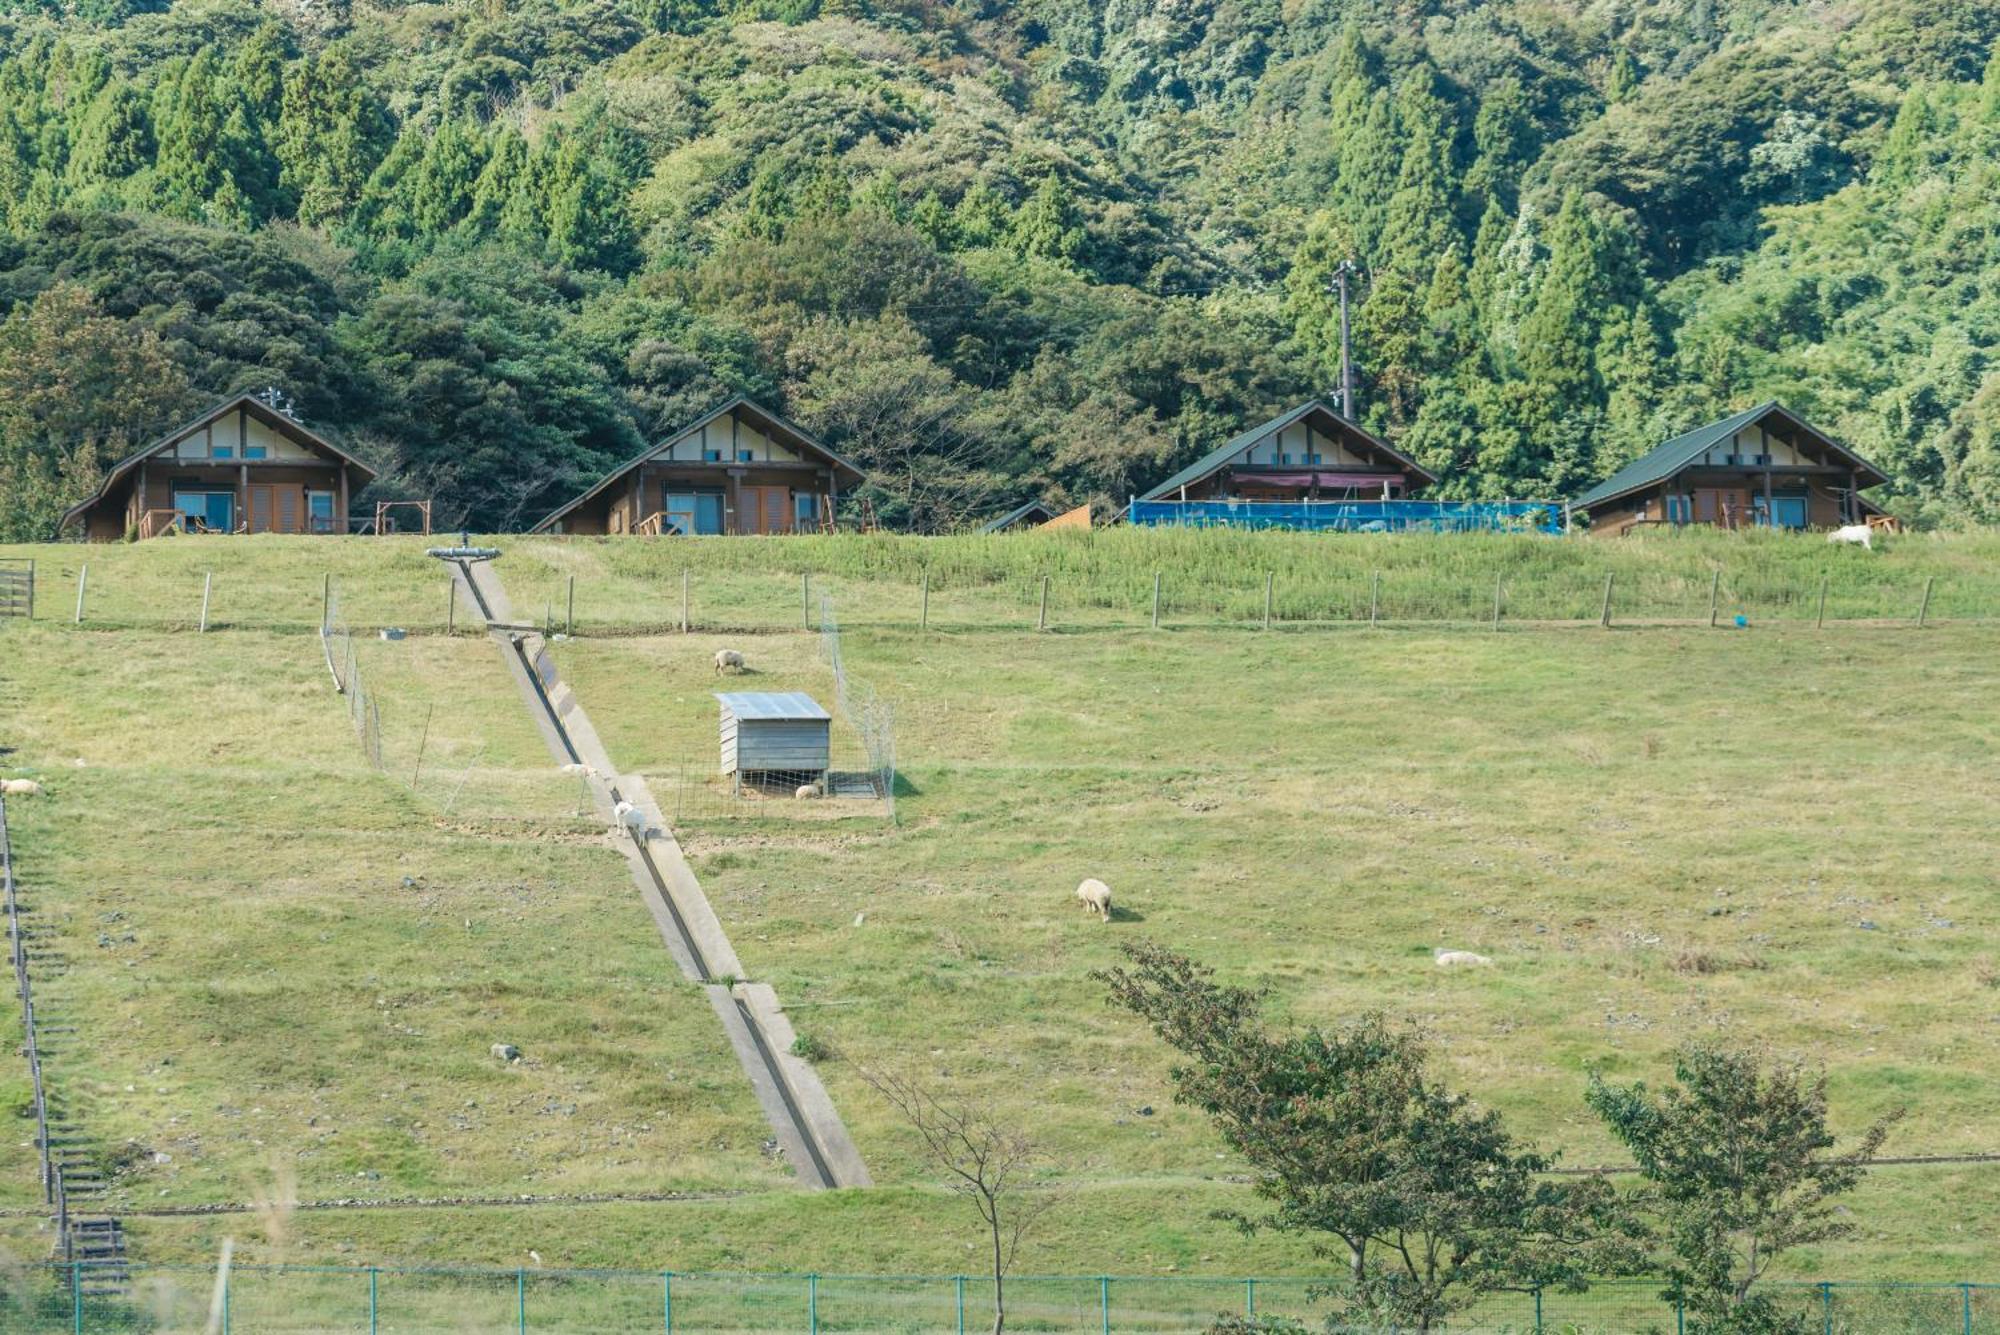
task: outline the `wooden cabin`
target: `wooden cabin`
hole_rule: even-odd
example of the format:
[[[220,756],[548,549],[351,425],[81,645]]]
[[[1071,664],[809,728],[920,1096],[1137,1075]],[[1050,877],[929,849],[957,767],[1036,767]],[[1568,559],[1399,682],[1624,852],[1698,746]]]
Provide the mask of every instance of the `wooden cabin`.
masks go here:
[[[1041,527],[1056,518],[1056,512],[1043,502],[1037,500],[1028,502],[981,525],[977,532],[981,534],[993,534]]]
[[[223,402],[111,467],[96,495],[67,511],[62,525],[80,524],[88,541],[112,541],[127,537],[150,538],[169,531],[213,533],[345,533],[351,497],[376,477],[374,470],[263,398],[244,394]]]
[[[720,709],[720,769],[736,783],[777,784],[794,787],[823,780],[830,765],[830,714],[803,692],[717,692]]]
[[[738,396],[628,461],[534,526],[534,533],[674,535],[781,534],[830,530],[841,489],[861,483],[863,474],[803,429],[745,398]]]
[[[1141,501],[1259,501],[1293,503],[1324,500],[1383,501],[1405,498],[1436,479],[1407,456],[1315,399],[1240,433],[1207,455],[1136,498]]]
[[[1788,529],[1825,528],[1867,522],[1884,512],[1862,493],[1889,480],[1885,474],[1853,451],[1774,402],[1769,402],[1673,438],[1625,467],[1575,501],[1574,507],[1589,511],[1592,534],[1621,535],[1646,526],[1710,525],[1725,528],[1772,527]]]

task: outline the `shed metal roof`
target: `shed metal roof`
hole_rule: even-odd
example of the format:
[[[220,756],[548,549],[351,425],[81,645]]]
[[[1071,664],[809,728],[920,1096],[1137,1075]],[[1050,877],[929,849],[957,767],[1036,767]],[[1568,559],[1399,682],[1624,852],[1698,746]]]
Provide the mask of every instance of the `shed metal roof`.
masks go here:
[[[717,692],[716,696],[723,709],[739,721],[754,720],[828,721],[830,717],[826,710],[804,692]]]
[[[1041,500],[1032,500],[1009,512],[982,525],[977,532],[984,534],[993,534],[1032,520],[1033,524],[1040,524],[1054,517],[1054,512]]]
[[[1322,400],[1311,400],[1235,436],[1205,456],[1138,497],[1142,500],[1167,499],[1183,485],[1192,485],[1222,468],[1236,456],[1266,438],[1309,416],[1322,415],[1333,420],[1338,429],[1352,434],[1369,449],[1391,460],[1415,481],[1428,484],[1436,480],[1433,475],[1410,458],[1341,415]]]
[[[1802,420],[1775,401],[1769,401],[1745,411],[1672,438],[1626,466],[1573,502],[1581,508],[1602,504],[1673,476],[1743,429],[1775,414],[1828,449],[1851,461],[1866,488],[1888,481],[1885,473],[1848,448]]]

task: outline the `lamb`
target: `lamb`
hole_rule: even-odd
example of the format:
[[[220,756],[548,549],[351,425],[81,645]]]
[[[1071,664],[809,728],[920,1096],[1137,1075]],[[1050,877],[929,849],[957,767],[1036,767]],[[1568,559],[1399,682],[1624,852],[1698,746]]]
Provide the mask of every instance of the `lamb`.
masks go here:
[[[37,781],[29,779],[0,779],[0,793],[9,796],[39,796],[45,791]]]
[[[1437,950],[1434,954],[1434,963],[1441,968],[1480,967],[1491,966],[1492,960],[1488,957],[1474,952],[1462,950]]]
[[[1098,913],[1103,922],[1111,921],[1112,898],[1110,888],[1103,882],[1094,878],[1087,878],[1080,883],[1075,893],[1078,900],[1082,906]]]
[[[719,675],[727,669],[739,674],[746,670],[746,660],[742,652],[727,648],[717,650],[714,657],[715,670]]]
[[[1872,552],[1872,530],[1867,524],[1842,526],[1830,532],[1827,539],[1830,544],[1843,544],[1858,545]]]

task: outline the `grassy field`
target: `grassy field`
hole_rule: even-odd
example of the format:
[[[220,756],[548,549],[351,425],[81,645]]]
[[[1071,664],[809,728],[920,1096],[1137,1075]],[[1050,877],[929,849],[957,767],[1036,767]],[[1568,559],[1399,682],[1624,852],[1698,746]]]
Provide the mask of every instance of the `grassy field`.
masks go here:
[[[900,819],[699,818],[679,832],[747,970],[778,988],[800,1030],[836,1054],[821,1069],[882,1190],[809,1197],[762,1148],[768,1132],[702,998],[682,985],[611,847],[550,765],[492,645],[471,635],[356,642],[384,716],[385,774],[366,765],[310,635],[326,568],[354,625],[443,623],[443,580],[408,542],[247,540],[39,550],[44,571],[91,561],[91,588],[147,589],[120,630],[52,624],[0,628],[8,766],[47,778],[52,797],[10,806],[22,875],[69,957],[41,1004],[80,1028],[55,1080],[80,1093],[130,1209],[228,1201],[623,1191],[696,1193],[676,1202],[135,1217],[133,1234],[150,1260],[195,1260],[232,1233],[251,1259],[577,1265],[947,1273],[968,1267],[973,1236],[931,1186],[910,1137],[856,1075],[860,1066],[914,1066],[1038,1129],[1077,1195],[1022,1263],[1044,1273],[1310,1273],[1317,1265],[1296,1240],[1242,1237],[1206,1216],[1246,1195],[1203,1120],[1169,1102],[1163,1052],[1086,977],[1143,933],[1271,989],[1274,1021],[1328,1023],[1370,1006],[1416,1015],[1434,1030],[1449,1074],[1574,1165],[1618,1158],[1580,1101],[1588,1069],[1658,1077],[1674,1041],[1711,1028],[1827,1062],[1842,1127],[1907,1105],[1890,1153],[1945,1154],[2000,1149],[1989,1074],[2000,1060],[2000,906],[1993,899],[2000,628],[1969,620],[2000,601],[1994,539],[1905,539],[1877,559],[1763,535],[1613,544],[1271,538],[1300,589],[1337,590],[1381,565],[1440,589],[1509,562],[1515,591],[1579,581],[1689,591],[1705,623],[1710,569],[1771,589],[1824,570],[1847,606],[1934,578],[1944,626],[1811,628],[1811,609],[1737,630],[1404,627],[1378,634],[1253,633],[1263,582],[1147,631],[1153,567],[1227,569],[1235,535],[1142,535],[932,545],[934,634],[916,634],[909,542],[685,544],[717,601],[698,622],[734,625],[762,688],[828,689],[815,637],[796,633],[803,557],[841,610],[846,663],[896,708]],[[516,542],[500,569],[523,611],[578,577],[579,636],[555,651],[621,767],[660,779],[714,747],[712,635],[657,634],[678,616],[680,545]],[[1798,1259],[1814,1278],[2000,1278],[2000,1165],[1883,1168],[1855,1199],[1856,1237]],[[1033,634],[1036,556],[1068,553],[1121,593]],[[213,567],[225,634],[167,630],[162,594]],[[1123,910],[1109,925],[1076,911],[1069,891],[1084,874],[1109,880]],[[33,1156],[1,1144],[0,1205],[32,1203]],[[1428,963],[1438,945],[1484,951],[1494,970],[1444,975]],[[621,623],[593,606],[652,599]],[[504,1040],[527,1056],[504,1068],[486,1050]]]

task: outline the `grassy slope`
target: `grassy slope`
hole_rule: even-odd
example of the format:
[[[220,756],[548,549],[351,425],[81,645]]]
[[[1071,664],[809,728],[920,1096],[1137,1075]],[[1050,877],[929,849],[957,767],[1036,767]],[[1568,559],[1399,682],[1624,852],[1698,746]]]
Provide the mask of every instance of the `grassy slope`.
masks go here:
[[[908,1139],[853,1076],[852,1061],[936,1068],[1040,1126],[1083,1191],[1027,1266],[1044,1270],[1294,1270],[1311,1264],[1295,1244],[1235,1236],[1203,1215],[1242,1196],[1199,1119],[1167,1102],[1162,1054],[1084,978],[1127,935],[1154,934],[1275,991],[1274,1018],[1325,1023],[1368,1005],[1412,1012],[1437,1030],[1453,1074],[1575,1163],[1613,1156],[1578,1102],[1586,1066],[1656,1076],[1675,1037],[1714,1024],[1828,1061],[1844,1124],[1908,1102],[1901,1152],[1991,1149],[1995,1127],[1981,1084],[1994,1063],[1991,712],[1999,629],[1930,631],[1401,632],[1337,637],[1209,631],[918,636],[863,627],[846,636],[847,662],[897,705],[902,826],[772,820],[694,826],[687,842],[740,954],[844,1057],[825,1072],[879,1179],[902,1188],[924,1181]],[[58,801],[19,809],[17,839],[64,930],[74,967],[49,988],[85,1022],[94,1129],[175,1154],[134,1170],[135,1201],[239,1199],[288,1171],[304,1196],[750,1185],[750,1197],[673,1205],[295,1215],[278,1246],[243,1221],[145,1221],[148,1255],[189,1256],[249,1226],[258,1256],[516,1261],[532,1245],[552,1263],[890,1270],[962,1269],[965,1241],[921,1190],[818,1199],[787,1192],[757,1150],[764,1129],[704,1007],[680,990],[618,863],[555,780],[489,645],[471,639],[364,645],[396,756],[410,757],[423,703],[436,704],[428,747],[446,776],[488,748],[451,820],[431,779],[417,798],[365,770],[308,637],[241,632],[208,637],[9,628],[1,667],[26,709],[16,761],[56,769]],[[661,774],[712,746],[710,636],[575,641],[559,653],[621,765]],[[1802,1263],[1845,1276],[1991,1275],[2000,1173],[1977,1169],[1886,1169],[1864,1189],[1858,1237]],[[316,568],[342,564],[351,588],[386,543],[216,545],[201,554],[248,596],[317,603]],[[766,685],[825,686],[806,636],[742,637]],[[372,585],[378,609],[428,600],[435,574],[398,552]],[[636,560],[604,544],[520,546],[510,572]],[[1084,873],[1108,878],[1130,912],[1107,928],[1072,910],[1068,891]],[[158,544],[88,553],[137,580],[183,551]],[[1426,959],[1439,943],[1493,953],[1492,972],[1443,976]],[[129,841],[95,835],[79,811],[128,810]],[[520,1042],[530,1064],[500,1072],[484,1056],[492,1040]]]

